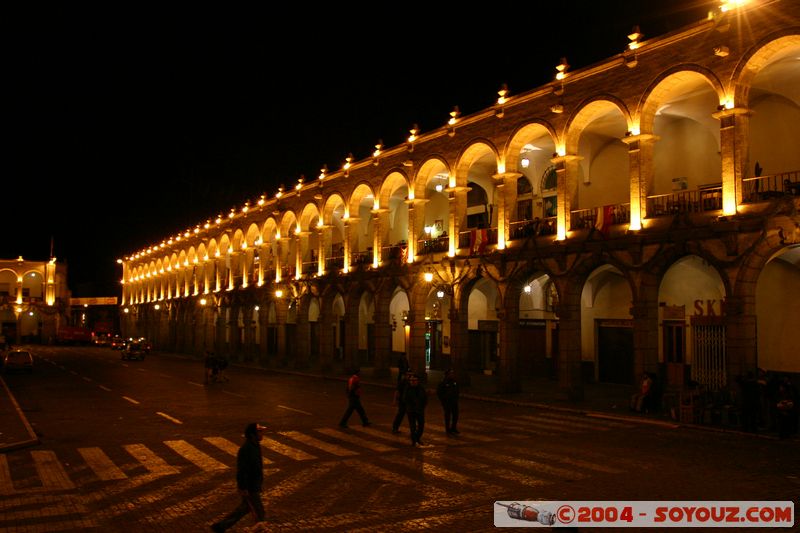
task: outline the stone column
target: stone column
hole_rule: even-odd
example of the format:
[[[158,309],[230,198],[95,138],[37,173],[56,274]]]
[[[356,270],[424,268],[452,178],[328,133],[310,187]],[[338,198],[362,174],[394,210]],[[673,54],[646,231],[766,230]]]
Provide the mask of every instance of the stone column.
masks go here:
[[[520,392],[521,386],[518,369],[518,347],[519,329],[518,306],[505,303],[498,312],[498,359],[499,373],[498,388],[500,392]],[[499,289],[504,301],[509,290],[508,283],[502,283]]]
[[[743,200],[743,179],[746,175],[746,170],[748,165],[747,154],[749,130],[750,109],[738,107],[730,109],[724,109],[711,115],[720,121],[720,140],[722,171],[722,206],[724,215],[736,215],[737,207]]]
[[[524,174],[518,173],[507,172],[497,174],[493,176],[495,186],[498,190],[497,198],[499,198],[498,209],[498,219],[497,224],[498,234],[497,249],[505,249],[507,243],[509,238],[509,224],[513,215],[513,199],[516,195],[516,180]]]
[[[621,139],[629,148],[630,212],[630,220],[629,229],[636,231],[642,229],[642,220],[648,216],[647,209],[647,197],[651,192],[654,178],[653,161],[654,146],[660,137],[650,134],[628,136]]]
[[[448,223],[449,231],[449,250],[448,255],[452,257],[456,255],[459,248],[459,233],[461,228],[462,222],[466,223],[467,192],[471,189],[468,187],[454,187],[447,188],[449,204],[449,219]]]
[[[579,400],[583,399],[584,394],[581,370],[580,300],[579,296],[559,303],[557,313],[559,320],[559,352],[558,356],[559,366],[558,376],[559,386],[559,396],[572,400]],[[560,288],[559,294],[563,295],[568,293],[567,285],[569,281],[564,281]]]
[[[571,210],[577,199],[578,178],[579,170],[578,165],[582,157],[575,155],[565,155],[552,158],[551,162],[555,165],[557,174],[557,240],[565,240],[567,231],[571,230]]]
[[[372,211],[373,215],[373,253],[372,266],[376,268],[383,262],[383,253],[382,249],[383,245],[383,233],[384,225],[388,226],[388,209],[378,209]]]

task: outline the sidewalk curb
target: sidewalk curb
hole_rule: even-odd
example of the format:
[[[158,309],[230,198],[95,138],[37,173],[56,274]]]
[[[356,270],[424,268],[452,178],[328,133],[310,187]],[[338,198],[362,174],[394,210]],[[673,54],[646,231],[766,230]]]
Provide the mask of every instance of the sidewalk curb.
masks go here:
[[[4,380],[0,376],[0,381],[19,418],[22,422],[30,438],[29,440],[21,441],[8,444],[0,445],[0,452],[7,452],[39,444],[40,440],[36,435],[33,429]]]

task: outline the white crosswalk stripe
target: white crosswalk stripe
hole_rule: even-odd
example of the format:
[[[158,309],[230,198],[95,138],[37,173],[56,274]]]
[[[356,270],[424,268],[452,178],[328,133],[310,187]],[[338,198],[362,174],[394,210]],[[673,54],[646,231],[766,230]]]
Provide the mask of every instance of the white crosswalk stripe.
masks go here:
[[[93,471],[98,478],[105,481],[112,480],[126,479],[128,476],[114,464],[112,460],[99,448],[94,447],[90,448],[80,448],[78,451],[84,459],[86,463]]]
[[[320,449],[326,452],[340,457],[344,457],[358,455],[358,453],[340,446],[322,441],[296,431],[285,431],[283,432],[278,432],[282,435],[312,447]]]
[[[169,475],[179,473],[178,469],[168,464],[161,458],[148,448],[141,444],[124,445],[123,447],[135,458],[151,473],[157,475]]]
[[[182,456],[202,469],[207,471],[216,470],[224,470],[230,467],[220,462],[199,450],[184,440],[175,440],[173,441],[164,441],[165,444]]]
[[[332,428],[317,428],[316,431],[331,437],[379,452],[386,452],[395,451],[397,448],[374,442],[368,439],[361,438]]]
[[[75,486],[67,474],[62,465],[57,458],[55,452],[44,450],[33,450],[31,454],[35,467],[40,478],[44,489],[74,489]]]
[[[267,449],[299,461],[310,460],[316,459],[317,457],[301,450],[293,448],[271,438],[263,437],[261,442],[261,446]]]

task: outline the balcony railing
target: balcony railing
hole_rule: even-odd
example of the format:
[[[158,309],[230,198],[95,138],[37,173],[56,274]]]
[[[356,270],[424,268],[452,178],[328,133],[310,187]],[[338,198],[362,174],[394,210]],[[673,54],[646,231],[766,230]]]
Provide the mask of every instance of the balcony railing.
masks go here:
[[[397,244],[381,247],[381,256],[382,262],[395,262],[402,263],[406,262],[408,246],[404,241]]]
[[[549,217],[544,219],[540,219],[516,221],[509,223],[509,229],[510,233],[509,240],[514,240],[547,235],[552,235],[556,233],[556,217]]]
[[[447,235],[443,235],[438,237],[429,239],[422,239],[417,241],[418,245],[417,254],[423,254],[440,253],[449,251],[449,239]]]
[[[371,249],[366,251],[360,252],[355,252],[351,253],[351,265],[371,264],[373,260],[373,255]]]
[[[478,252],[488,245],[496,245],[498,240],[498,231],[496,227],[493,228],[477,229],[472,229],[465,231],[459,232],[458,247],[460,249],[470,248],[470,253]]]
[[[344,269],[344,256],[334,256],[332,257],[326,258],[325,265],[325,270],[328,271],[339,269]]]
[[[570,224],[571,222],[571,230],[575,230],[594,227],[600,229],[600,226],[607,227],[618,224],[630,224],[630,203],[625,203],[571,211]],[[598,218],[602,210],[603,218],[602,224],[598,224]]]
[[[316,273],[318,266],[318,261],[303,261],[302,264],[302,274],[306,275],[307,274],[312,274]]]
[[[722,188],[718,185],[690,191],[684,191],[668,194],[647,196],[647,212],[649,217],[653,217],[685,213],[699,213],[722,210]]]
[[[754,203],[789,194],[797,196],[800,195],[800,171],[794,171],[773,175],[760,177],[746,178],[743,179],[743,194],[742,203]]]

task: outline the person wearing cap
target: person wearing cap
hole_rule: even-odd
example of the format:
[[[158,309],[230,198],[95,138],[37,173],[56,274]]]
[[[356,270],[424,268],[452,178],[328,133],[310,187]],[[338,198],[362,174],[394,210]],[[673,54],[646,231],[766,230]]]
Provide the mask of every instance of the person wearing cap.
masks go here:
[[[255,422],[247,425],[245,429],[245,441],[237,453],[237,470],[236,477],[238,490],[242,500],[238,507],[221,520],[210,527],[216,533],[223,532],[230,528],[251,511],[257,522],[264,521],[265,513],[261,497],[263,478],[263,462],[260,443],[265,427]]]
[[[409,383],[403,394],[403,400],[405,404],[409,425],[412,446],[425,446],[421,439],[424,430],[425,420],[424,412],[427,404],[427,393],[424,387],[420,386],[418,374],[411,373],[409,377]]]
[[[371,425],[364,409],[361,403],[360,369],[355,369],[354,373],[349,379],[347,383],[346,390],[348,398],[348,406],[339,424],[340,427],[347,428],[347,423],[354,410],[359,413],[363,426],[367,427]]]

